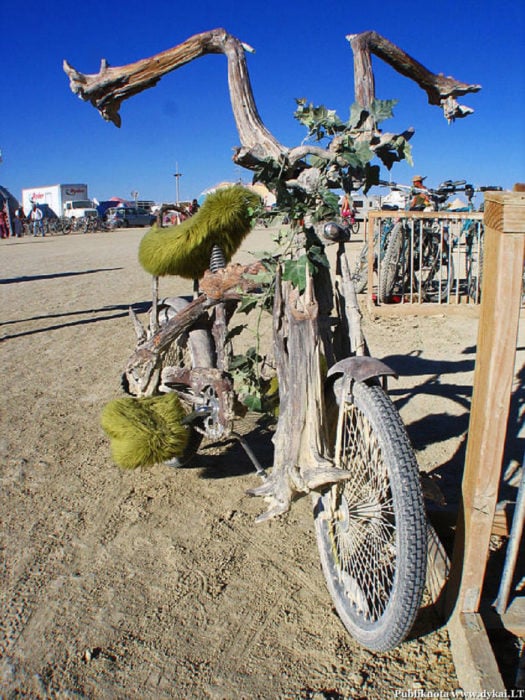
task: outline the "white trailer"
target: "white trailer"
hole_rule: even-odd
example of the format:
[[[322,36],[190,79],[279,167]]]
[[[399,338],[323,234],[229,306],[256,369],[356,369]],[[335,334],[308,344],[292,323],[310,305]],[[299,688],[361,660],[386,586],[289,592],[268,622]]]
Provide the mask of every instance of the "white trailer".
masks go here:
[[[33,204],[42,205],[46,205],[58,216],[66,216],[70,218],[75,218],[85,216],[96,216],[97,212],[93,203],[88,197],[88,186],[85,184],[59,184],[41,187],[26,188],[22,190],[22,204],[26,214],[29,212]]]

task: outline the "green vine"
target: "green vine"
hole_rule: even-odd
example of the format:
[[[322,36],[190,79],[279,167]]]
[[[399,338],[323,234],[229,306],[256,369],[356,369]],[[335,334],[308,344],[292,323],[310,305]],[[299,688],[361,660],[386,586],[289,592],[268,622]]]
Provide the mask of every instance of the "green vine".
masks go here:
[[[392,116],[396,100],[374,100],[368,109],[354,103],[350,108],[348,120],[341,119],[334,110],[308,103],[305,99],[296,99],[297,106],[294,116],[308,130],[303,145],[312,142],[316,145],[295,168],[298,173],[294,178],[294,167],[283,157],[278,160],[267,158],[255,169],[253,181],[265,184],[276,196],[276,205],[271,212],[253,212],[260,218],[267,218],[272,222],[279,218],[289,224],[287,229],[282,228],[274,239],[277,250],[261,254],[264,269],[251,278],[260,284],[258,293],[244,294],[237,311],[241,313],[258,312],[254,332],[255,344],[244,353],[233,356],[229,369],[237,385],[243,403],[252,410],[274,412],[277,391],[274,379],[260,368],[271,369],[271,363],[261,349],[260,327],[262,314],[266,311],[272,313],[277,267],[279,266],[282,280],[290,282],[300,293],[305,292],[308,276],[315,276],[322,267],[329,267],[323,245],[309,224],[339,218],[339,198],[337,191],[351,192],[360,188],[366,193],[374,185],[379,184],[381,166],[390,169],[395,162],[405,159],[411,163],[411,148],[408,143],[411,133],[385,135],[377,126]],[[247,324],[241,324],[230,331],[231,338],[248,329]],[[296,234],[302,233],[301,254],[295,255]]]

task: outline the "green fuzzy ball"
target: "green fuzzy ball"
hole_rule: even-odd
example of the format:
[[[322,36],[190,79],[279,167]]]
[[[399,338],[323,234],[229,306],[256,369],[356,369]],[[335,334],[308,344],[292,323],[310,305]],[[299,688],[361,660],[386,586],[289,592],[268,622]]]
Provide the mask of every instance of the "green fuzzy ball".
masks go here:
[[[189,429],[180,423],[186,414],[176,394],[167,394],[162,396],[135,398],[127,397],[114,400],[108,403],[102,411],[101,420],[102,427],[111,440],[111,452],[113,460],[121,467],[129,469],[161,463],[183,454],[189,438]]]
[[[179,225],[163,228],[154,225],[142,239],[139,249],[139,262],[146,271],[155,276],[176,275],[189,279],[199,279],[209,267],[212,248],[216,243],[222,250],[228,263],[252,228],[253,223],[249,209],[256,209],[262,202],[257,194],[241,185],[218,190],[207,197],[197,213]]]

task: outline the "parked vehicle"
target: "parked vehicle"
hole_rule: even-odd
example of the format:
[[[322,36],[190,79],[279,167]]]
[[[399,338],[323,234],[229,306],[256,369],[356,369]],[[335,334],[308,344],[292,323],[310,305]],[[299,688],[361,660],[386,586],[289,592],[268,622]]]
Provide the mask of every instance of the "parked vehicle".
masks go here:
[[[97,212],[95,206],[88,196],[88,186],[85,184],[58,184],[56,185],[28,188],[22,190],[22,201],[23,207],[26,212],[30,211],[32,204],[36,203],[40,207],[45,204],[57,217],[65,216],[69,218],[77,218],[85,216],[96,216]]]
[[[96,207],[99,217],[105,220],[107,219],[108,210],[116,208],[117,201],[113,200],[104,200],[96,203]]]
[[[97,210],[91,201],[92,200],[75,200],[65,202],[64,209],[64,216],[67,218],[89,218],[98,216]]]
[[[108,208],[107,215],[108,223],[113,227],[137,227],[150,226],[156,221],[156,216],[144,210],[132,207]]]
[[[43,216],[43,219],[50,220],[55,220],[59,218],[51,208],[49,205],[45,204],[39,204],[38,207],[42,212]]]
[[[352,200],[354,211],[354,217],[356,222],[361,222],[365,221],[370,210],[374,210],[379,208],[379,203],[377,197],[371,197],[354,193],[352,195]]]

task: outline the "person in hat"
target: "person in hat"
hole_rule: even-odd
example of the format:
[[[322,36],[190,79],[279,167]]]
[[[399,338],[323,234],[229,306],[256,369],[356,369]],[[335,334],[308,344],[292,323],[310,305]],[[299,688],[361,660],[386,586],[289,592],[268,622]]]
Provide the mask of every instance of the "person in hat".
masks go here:
[[[412,178],[412,184],[413,196],[410,205],[410,210],[415,210],[422,211],[433,204],[423,183],[423,181],[427,177],[419,175],[417,175]]]

